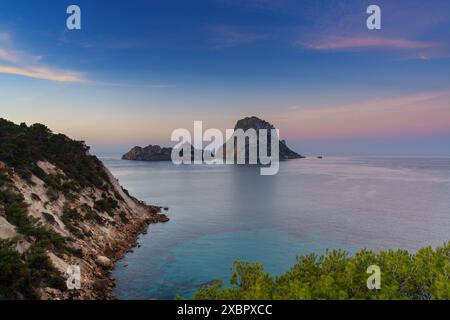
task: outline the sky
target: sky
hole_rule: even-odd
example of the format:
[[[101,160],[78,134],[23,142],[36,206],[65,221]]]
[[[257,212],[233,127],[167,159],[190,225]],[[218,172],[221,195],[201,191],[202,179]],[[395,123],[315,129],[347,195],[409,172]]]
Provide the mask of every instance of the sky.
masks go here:
[[[170,136],[175,128],[193,129],[193,120],[202,120],[205,128],[231,129],[239,118],[256,115],[274,124],[293,149],[303,154],[370,155],[450,155],[450,0],[347,1],[325,0],[217,0],[150,1],[138,0],[119,1],[55,0],[1,0],[0,5],[0,116],[15,122],[43,123],[53,130],[84,141],[98,152],[123,152],[136,145],[160,144],[171,145]],[[382,30],[368,30],[366,7],[376,3],[381,9]],[[67,30],[67,6],[75,4],[81,8],[81,30]]]

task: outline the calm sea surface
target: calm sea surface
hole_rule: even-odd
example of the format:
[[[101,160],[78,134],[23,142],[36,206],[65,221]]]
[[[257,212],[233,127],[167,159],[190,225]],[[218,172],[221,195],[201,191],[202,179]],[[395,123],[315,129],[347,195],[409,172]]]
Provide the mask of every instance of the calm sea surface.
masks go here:
[[[117,264],[113,274],[118,282],[114,294],[123,299],[173,299],[177,293],[188,299],[198,287],[214,279],[220,279],[228,283],[232,264],[236,259],[261,262],[269,272],[275,275],[285,272],[295,263],[296,256],[312,252],[322,253],[328,248],[341,248],[353,252],[363,247],[378,250],[390,248],[403,248],[414,250],[427,245],[437,246],[450,239],[450,158],[347,158],[301,159],[281,163],[279,174],[274,176],[260,176],[258,167],[236,166],[176,166],[168,162],[136,162],[119,160],[119,156],[100,155],[101,159],[131,194],[149,203],[169,207],[170,222],[150,226],[149,233],[138,238],[141,245]]]

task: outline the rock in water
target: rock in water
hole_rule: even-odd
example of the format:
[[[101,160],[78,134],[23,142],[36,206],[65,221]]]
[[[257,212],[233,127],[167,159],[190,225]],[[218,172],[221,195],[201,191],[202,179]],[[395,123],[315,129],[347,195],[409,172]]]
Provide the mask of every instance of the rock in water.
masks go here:
[[[158,145],[150,145],[144,148],[137,146],[135,147],[121,157],[124,160],[147,161],[170,161],[172,160],[171,156],[173,148],[169,147],[161,147]],[[196,149],[189,143],[187,147],[191,149],[191,160],[194,160],[194,156],[197,152],[201,158],[204,150]],[[179,151],[181,156],[183,153],[182,148],[181,146]]]
[[[149,161],[171,161],[172,148],[168,147],[161,147],[157,145],[150,145],[144,148],[137,146],[135,147],[121,157],[124,160]],[[257,117],[253,116],[242,119],[237,122],[234,129],[241,129],[245,131],[249,129],[255,129],[258,133],[260,129],[264,129],[268,130],[269,135],[268,139],[269,147],[268,151],[270,155],[270,130],[275,128],[272,124]],[[285,140],[279,140],[279,159],[282,160],[304,158],[304,157],[293,151],[287,146]],[[194,159],[194,155],[198,152],[202,155],[203,150],[197,150],[190,144],[191,152],[191,159]],[[246,158],[248,161],[248,143],[246,143]],[[224,150],[217,150],[218,154],[225,152],[225,148],[220,148]]]
[[[150,161],[171,161],[171,156],[172,148],[163,148],[157,145],[150,145],[144,148],[137,146],[135,147],[121,157],[124,160]]]
[[[255,116],[247,117],[236,122],[234,130],[241,129],[245,131],[249,129],[255,129],[258,134],[260,129],[264,129],[268,130],[269,137],[268,142],[269,152],[270,154],[270,130],[276,128],[272,124]],[[285,140],[279,140],[279,159],[281,160],[296,159],[303,158],[305,157],[295,152],[288,147]],[[248,145],[246,142],[246,154],[248,151]],[[259,136],[258,138],[258,145],[259,143]]]

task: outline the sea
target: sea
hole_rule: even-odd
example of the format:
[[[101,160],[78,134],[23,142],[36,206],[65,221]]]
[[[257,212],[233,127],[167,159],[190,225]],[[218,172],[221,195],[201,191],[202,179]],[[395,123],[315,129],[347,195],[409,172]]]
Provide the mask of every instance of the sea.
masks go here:
[[[331,249],[343,249],[351,254],[365,247],[375,251],[400,248],[414,251],[425,246],[439,246],[450,239],[450,157],[340,157],[308,158],[281,162],[279,174],[271,176],[261,176],[259,167],[240,165],[175,165],[170,162],[121,161],[118,154],[98,154],[100,158],[118,180],[132,195],[151,204],[168,208],[169,222],[150,225],[148,233],[139,237],[138,246],[117,263],[112,275],[116,280],[115,295],[121,299],[173,299],[178,296],[185,299],[191,299],[198,288],[215,280],[221,280],[228,286],[234,261],[260,262],[273,277],[286,272],[295,264],[297,256],[312,253],[322,254]]]

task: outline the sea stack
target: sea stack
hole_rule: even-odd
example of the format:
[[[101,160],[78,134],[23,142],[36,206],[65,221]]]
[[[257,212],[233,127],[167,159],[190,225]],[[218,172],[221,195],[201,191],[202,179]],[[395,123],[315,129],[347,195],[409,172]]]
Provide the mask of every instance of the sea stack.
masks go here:
[[[266,121],[255,116],[247,117],[237,121],[234,130],[241,129],[245,131],[249,129],[255,129],[258,135],[258,141],[259,139],[259,130],[264,129],[268,130],[269,137],[271,129],[276,129],[272,124]],[[285,140],[279,140],[279,159],[284,160],[304,158],[305,157],[290,149],[287,145]],[[247,150],[248,143],[246,143],[246,148]],[[267,140],[270,141],[270,139]]]

